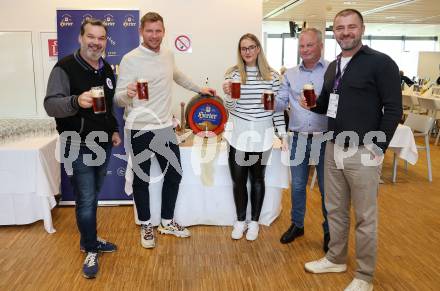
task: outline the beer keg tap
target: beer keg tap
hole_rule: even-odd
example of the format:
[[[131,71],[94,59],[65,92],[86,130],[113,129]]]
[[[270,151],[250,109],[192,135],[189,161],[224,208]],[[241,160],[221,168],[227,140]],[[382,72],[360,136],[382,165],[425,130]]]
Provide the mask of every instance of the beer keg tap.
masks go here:
[[[206,77],[205,86],[208,87],[209,87],[209,79],[210,78]]]

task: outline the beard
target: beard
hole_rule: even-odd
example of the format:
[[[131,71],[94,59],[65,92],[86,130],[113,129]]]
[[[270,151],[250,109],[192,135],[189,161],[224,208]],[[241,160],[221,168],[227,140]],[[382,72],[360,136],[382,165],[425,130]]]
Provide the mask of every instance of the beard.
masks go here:
[[[104,49],[102,46],[98,45],[90,45],[86,46],[82,46],[81,48],[84,53],[87,57],[88,58],[95,61],[99,60],[102,57]]]
[[[341,40],[337,40],[337,41],[340,46],[342,50],[351,50],[355,48],[360,44],[361,40],[361,38],[350,38],[350,39],[348,42],[343,39]],[[345,39],[347,39],[346,37]]]

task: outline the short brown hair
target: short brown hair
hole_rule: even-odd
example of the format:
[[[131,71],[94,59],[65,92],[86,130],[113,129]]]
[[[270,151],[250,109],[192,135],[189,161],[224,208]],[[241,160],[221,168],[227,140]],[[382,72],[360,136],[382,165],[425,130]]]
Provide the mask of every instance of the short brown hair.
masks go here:
[[[107,36],[108,29],[107,31],[107,27],[103,21],[99,19],[91,18],[86,18],[82,23],[80,29],[80,35],[83,36],[85,32],[85,27],[88,23],[89,24],[96,26],[100,26],[104,28]]]
[[[344,16],[343,17],[348,15],[355,14],[358,16],[361,21],[361,24],[365,23],[362,15],[358,10],[349,8],[350,9],[345,9],[341,11],[340,11],[335,15],[334,20],[338,17],[340,16]]]
[[[164,22],[162,16],[155,12],[148,12],[142,17],[140,23],[141,21],[141,28],[143,28],[146,21],[147,22],[155,22],[159,21],[163,24],[161,25],[164,26]]]

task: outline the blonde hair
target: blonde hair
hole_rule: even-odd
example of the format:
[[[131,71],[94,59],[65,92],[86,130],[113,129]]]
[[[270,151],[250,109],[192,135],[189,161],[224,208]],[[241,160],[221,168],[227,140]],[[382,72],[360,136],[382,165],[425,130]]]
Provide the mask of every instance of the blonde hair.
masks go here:
[[[262,80],[268,80],[266,81],[272,80],[272,72],[275,72],[269,65],[264,54],[261,44],[257,37],[252,34],[248,33],[243,35],[240,39],[238,43],[237,58],[237,64],[234,66],[228,69],[225,75],[227,76],[236,70],[238,70],[242,84],[245,84],[247,81],[247,76],[246,71],[245,64],[241,56],[241,49],[240,44],[242,40],[247,39],[253,41],[260,50],[259,55],[258,53],[257,60],[258,78]]]

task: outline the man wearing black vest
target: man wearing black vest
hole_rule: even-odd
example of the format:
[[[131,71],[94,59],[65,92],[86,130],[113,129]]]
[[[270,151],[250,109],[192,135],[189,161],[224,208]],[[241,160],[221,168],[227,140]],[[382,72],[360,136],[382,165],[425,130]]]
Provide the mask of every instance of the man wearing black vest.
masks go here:
[[[322,259],[305,264],[305,270],[314,273],[343,272],[347,270],[348,243],[350,227],[350,206],[353,205],[355,217],[356,260],[357,266],[355,277],[345,290],[350,291],[373,291],[373,280],[376,263],[378,211],[377,200],[378,186],[383,157],[402,116],[402,99],[398,66],[391,58],[362,44],[362,37],[365,28],[361,13],[353,9],[346,9],[337,13],[334,19],[333,30],[335,38],[343,51],[329,66],[324,76],[323,88],[314,108],[310,109],[314,112],[327,115],[330,142],[326,144],[325,161],[325,203],[331,238],[328,251]],[[301,103],[303,107],[309,108],[303,98]]]
[[[115,79],[111,66],[101,57],[105,50],[107,38],[107,29],[101,20],[88,19],[83,22],[78,40],[81,48],[73,54],[59,60],[53,69],[49,78],[46,96],[44,100],[44,107],[49,116],[55,117],[58,132],[60,133],[61,157],[65,169],[70,178],[75,194],[77,224],[80,234],[80,250],[87,253],[83,266],[83,275],[87,278],[95,278],[98,271],[98,252],[116,252],[116,245],[97,237],[96,217],[98,194],[103,182],[111,152],[112,146],[118,146],[121,142],[118,130],[118,125],[112,109],[115,86]],[[93,109],[93,98],[98,96],[103,89],[105,106],[103,110]],[[92,93],[91,88],[100,86],[100,90]]]

